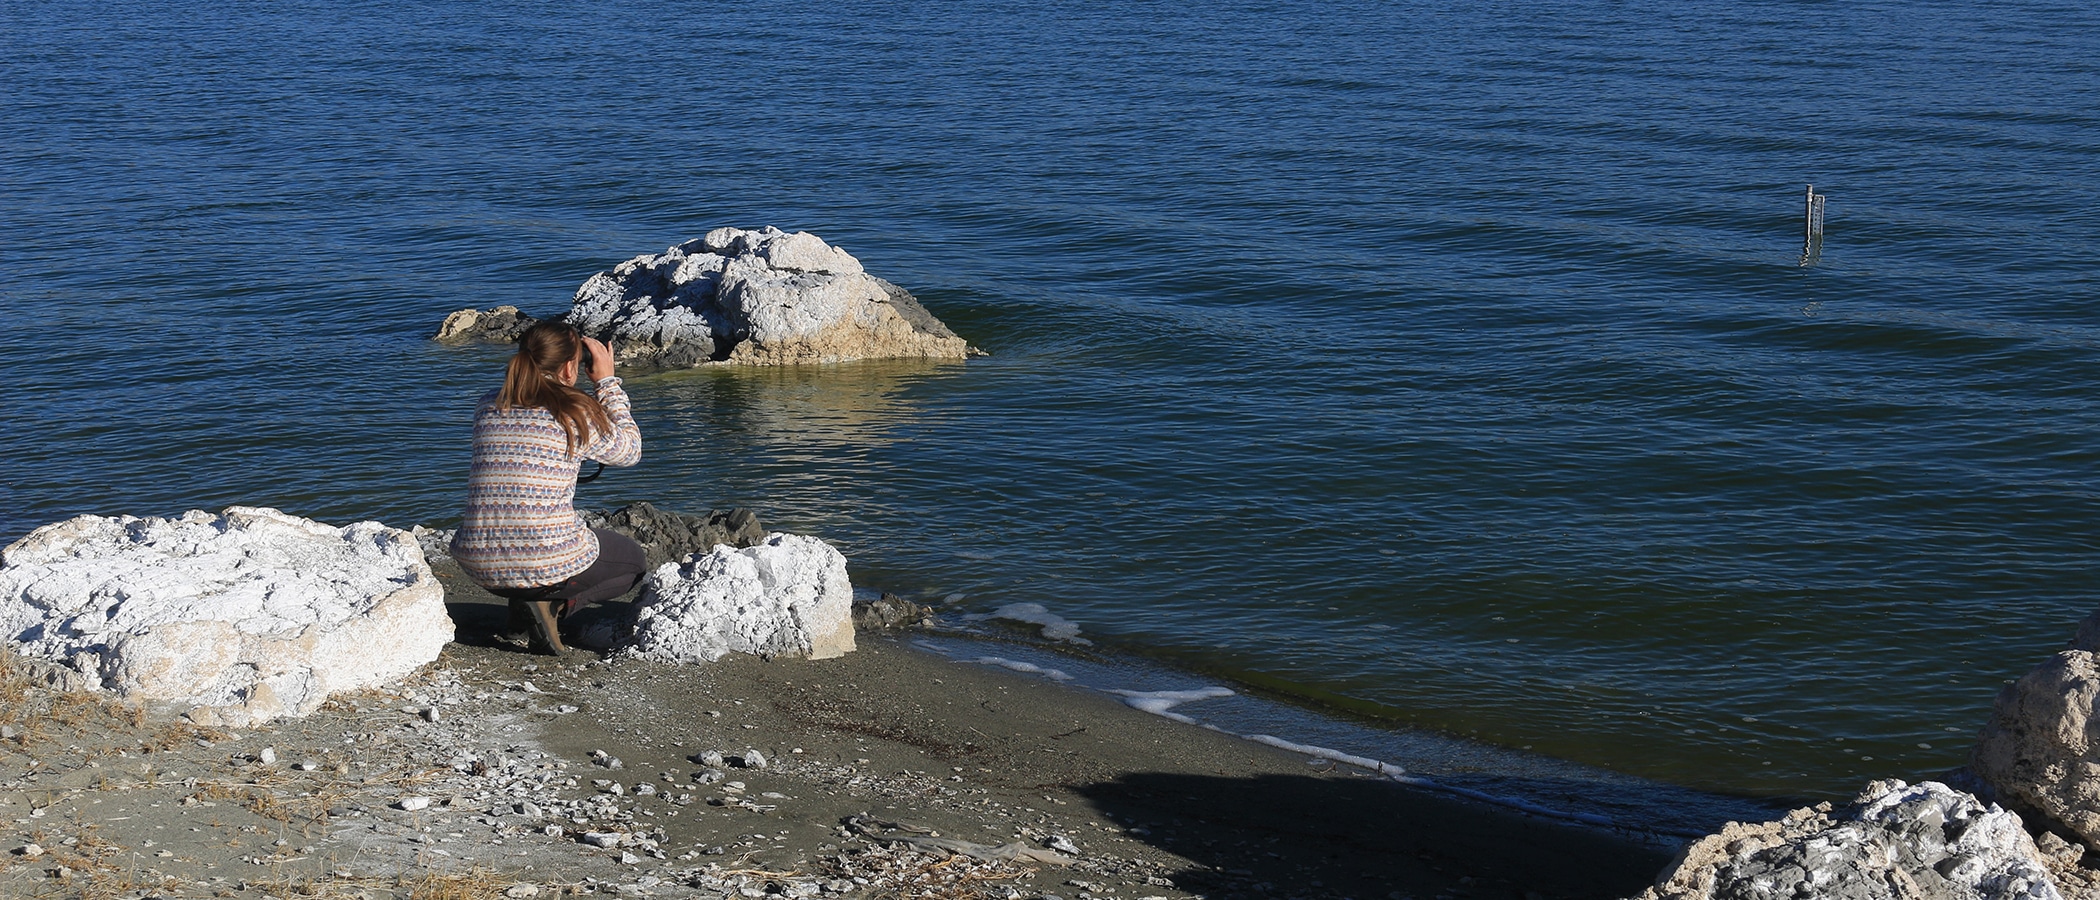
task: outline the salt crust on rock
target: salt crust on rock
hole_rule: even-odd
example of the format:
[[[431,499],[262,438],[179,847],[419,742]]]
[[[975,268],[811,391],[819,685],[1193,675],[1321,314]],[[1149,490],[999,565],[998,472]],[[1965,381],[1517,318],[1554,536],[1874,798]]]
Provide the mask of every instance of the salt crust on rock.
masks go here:
[[[2058,900],[2062,898],[2018,816],[1934,781],[1914,785],[1889,779],[1870,784],[1847,810],[1833,814],[1829,804],[1794,810],[1780,820],[1755,824],[1729,823],[1722,831],[1692,844],[1640,900],[1772,900],[1807,897],[1840,900]]]
[[[2100,718],[2094,715],[2100,700],[2100,612],[2082,622],[2072,644],[2002,690],[1971,758],[1971,769],[2009,805],[2038,813],[2064,826],[2091,845],[2100,845]]]
[[[455,634],[438,584],[413,536],[371,521],[336,528],[266,508],[230,507],[220,516],[196,510],[174,519],[83,516],[37,529],[0,552],[0,629],[24,655],[68,664],[83,675],[87,686],[138,699],[171,701],[191,708],[190,717],[204,724],[245,725],[313,712],[333,693],[379,686],[432,661]]]
[[[713,361],[750,364],[784,364],[882,358],[965,358],[970,349],[903,289],[866,273],[857,258],[807,232],[788,233],[769,226],[755,231],[722,227],[659,254],[638,256],[589,278],[578,290],[565,320],[594,337],[611,337],[620,363],[660,368],[687,368]]]
[[[733,651],[769,657],[835,658],[855,649],[851,612],[852,592],[844,556],[819,538],[775,532],[758,545],[739,550],[722,544],[706,554],[689,555],[684,562],[662,565],[649,575],[637,607],[632,636],[624,653],[665,662],[712,662]]]

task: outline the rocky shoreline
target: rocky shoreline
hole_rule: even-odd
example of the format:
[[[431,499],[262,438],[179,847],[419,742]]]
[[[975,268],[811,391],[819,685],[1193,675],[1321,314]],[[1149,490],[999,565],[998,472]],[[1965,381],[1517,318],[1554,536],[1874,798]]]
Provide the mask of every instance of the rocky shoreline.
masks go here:
[[[38,666],[13,657],[0,681],[23,719],[0,745],[0,811],[12,825],[0,885],[5,896],[226,897],[911,897],[1086,900],[1203,897],[1617,897],[1639,888],[1663,859],[1653,846],[1416,792],[1347,766],[1315,771],[1305,757],[1146,715],[1108,698],[1008,672],[956,665],[878,635],[841,660],[730,658],[702,667],[582,654],[536,658],[497,635],[505,610],[489,597],[451,600],[461,635],[430,668],[393,686],[333,698],[313,714],[252,729],[211,728],[40,683]]]
[[[337,528],[258,508],[153,519],[82,517],[38,530],[0,552],[0,619],[15,639],[0,655],[0,811],[15,829],[0,858],[0,895],[122,897],[527,897],[590,894],[719,898],[924,897],[970,900],[1245,898],[1781,898],[2100,898],[2100,868],[2087,864],[2100,788],[2093,727],[2100,615],[2086,621],[2069,647],[2003,691],[1969,768],[1941,782],[1876,781],[1842,809],[1826,803],[1767,822],[1731,823],[1664,862],[1667,847],[1490,804],[1370,760],[1194,727],[1173,714],[1149,715],[1102,694],[910,650],[900,630],[928,621],[929,610],[888,594],[855,602],[839,552],[815,538],[767,532],[749,509],[687,515],[638,504],[587,517],[633,535],[658,564],[639,595],[566,623],[593,652],[533,656],[509,630],[509,607],[470,582],[444,554],[445,534],[365,523]]]

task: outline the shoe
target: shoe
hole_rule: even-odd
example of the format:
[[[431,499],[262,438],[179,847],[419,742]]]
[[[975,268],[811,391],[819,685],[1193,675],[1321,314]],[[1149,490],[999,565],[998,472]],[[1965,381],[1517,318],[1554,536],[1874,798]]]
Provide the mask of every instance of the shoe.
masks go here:
[[[562,600],[535,600],[531,601],[518,601],[524,605],[527,615],[529,643],[533,651],[545,655],[562,655],[568,651],[562,642],[554,606]]]

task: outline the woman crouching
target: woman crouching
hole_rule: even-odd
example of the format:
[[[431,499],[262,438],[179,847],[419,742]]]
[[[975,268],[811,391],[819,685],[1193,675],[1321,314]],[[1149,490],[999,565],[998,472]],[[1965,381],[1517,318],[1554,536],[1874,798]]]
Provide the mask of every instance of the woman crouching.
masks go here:
[[[522,619],[536,653],[564,653],[558,618],[588,603],[620,597],[637,585],[645,569],[644,551],[633,540],[612,531],[588,529],[572,506],[580,464],[586,459],[627,467],[639,461],[641,439],[607,345],[559,321],[541,321],[522,333],[502,387],[482,398],[476,416],[464,522],[451,543],[452,556],[475,582],[511,603],[513,627]],[[581,368],[595,384],[596,397],[573,386]]]

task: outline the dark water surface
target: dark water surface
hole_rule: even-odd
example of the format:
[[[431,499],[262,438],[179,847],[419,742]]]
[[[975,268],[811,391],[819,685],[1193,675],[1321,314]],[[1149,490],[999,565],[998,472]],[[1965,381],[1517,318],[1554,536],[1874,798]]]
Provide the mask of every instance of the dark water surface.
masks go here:
[[[446,524],[457,517],[471,399],[494,380],[502,351],[436,347],[427,337],[452,309],[510,303],[551,315],[591,272],[729,224],[809,230],[848,249],[994,356],[965,364],[880,364],[642,377],[630,383],[648,445],[644,464],[586,488],[585,502],[758,507],[772,525],[824,534],[849,554],[857,583],[987,609],[1037,601],[1115,647],[1414,724],[1698,787],[1762,795],[1843,794],[1872,776],[1916,777],[1959,763],[1996,687],[2057,647],[2096,600],[2100,383],[2100,14],[2087,4],[1761,2],[886,4],[324,4],[0,3],[0,481],[0,541],[78,513],[149,515],[254,503],[331,521]],[[1829,196],[1827,240],[1817,265],[1800,266],[1799,193],[1810,181]]]

